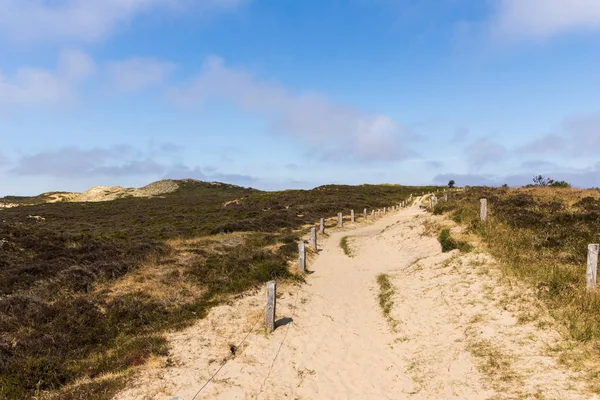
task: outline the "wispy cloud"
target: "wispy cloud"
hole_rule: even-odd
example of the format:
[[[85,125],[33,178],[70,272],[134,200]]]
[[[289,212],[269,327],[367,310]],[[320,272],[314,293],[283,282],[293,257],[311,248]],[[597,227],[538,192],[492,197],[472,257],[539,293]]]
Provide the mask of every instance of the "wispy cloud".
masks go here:
[[[6,166],[10,164],[10,159],[1,153],[0,154],[0,167],[2,166]]]
[[[5,35],[8,40],[21,42],[61,40],[90,41],[99,41],[120,27],[127,26],[134,18],[145,13],[159,9],[176,9],[197,10],[203,12],[233,9],[246,2],[246,0],[200,0],[196,1],[186,0],[64,0],[58,1],[36,0],[0,0],[0,34]]]
[[[161,61],[150,58],[131,58],[123,61],[117,61],[108,63],[106,67],[107,73],[112,86],[119,90],[128,91],[133,91],[142,90],[149,87],[165,83],[169,75],[175,68],[175,64]]]
[[[226,67],[220,58],[212,57],[206,61],[203,69],[194,80],[173,90],[173,97],[187,105],[196,106],[215,99],[228,101],[240,107],[247,112],[260,114],[271,119],[270,128],[273,133],[293,136],[309,144],[316,154],[327,160],[397,160],[407,158],[412,153],[405,145],[417,136],[407,128],[386,115],[364,113],[350,106],[331,103],[325,96],[314,93],[293,93],[278,83],[259,79],[244,70]]]
[[[487,164],[497,163],[498,162],[503,161],[507,154],[506,148],[501,144],[489,138],[479,138],[468,145],[465,149],[465,154],[469,163],[472,167],[480,168]]]
[[[570,156],[593,155],[600,152],[600,113],[575,116],[565,119],[555,133],[544,135],[517,149],[518,153],[542,154],[540,153],[559,154]]]
[[[573,32],[600,31],[600,1],[593,0],[498,0],[497,13],[493,21],[493,29],[497,35],[514,38],[545,39],[556,35]]]
[[[154,147],[145,152],[128,145],[116,145],[108,147],[97,147],[86,149],[73,146],[43,151],[23,156],[16,160],[12,168],[8,170],[9,174],[26,177],[43,177],[75,179],[106,177],[110,178],[139,177],[171,178],[175,179],[192,178],[214,181],[221,181],[245,185],[257,181],[253,176],[223,173],[215,168],[195,166],[188,166],[179,162],[171,163],[162,163],[151,156],[156,155]],[[165,143],[156,147],[163,150],[167,155],[180,147],[170,143]]]
[[[96,66],[93,60],[85,53],[75,50],[66,50],[61,53],[55,70],[26,67],[20,68],[11,76],[5,76],[0,72],[0,104],[19,105],[54,104],[63,101],[69,101],[74,98],[79,85],[93,75],[96,70]]]

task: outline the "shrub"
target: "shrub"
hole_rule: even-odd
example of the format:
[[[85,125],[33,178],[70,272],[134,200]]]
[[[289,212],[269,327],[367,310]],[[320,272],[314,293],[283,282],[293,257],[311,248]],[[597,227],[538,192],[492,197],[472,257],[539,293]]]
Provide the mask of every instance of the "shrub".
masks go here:
[[[438,239],[442,247],[442,252],[449,252],[453,250],[458,249],[463,252],[468,252],[472,250],[472,246],[464,241],[459,241],[453,238],[451,235],[450,229],[446,228],[441,231]]]

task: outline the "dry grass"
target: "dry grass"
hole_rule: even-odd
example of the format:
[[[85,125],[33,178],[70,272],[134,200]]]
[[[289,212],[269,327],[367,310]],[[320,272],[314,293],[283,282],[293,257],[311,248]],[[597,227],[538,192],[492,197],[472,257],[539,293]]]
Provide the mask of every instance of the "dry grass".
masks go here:
[[[349,236],[345,236],[341,238],[340,243],[340,247],[343,251],[345,255],[349,257],[353,257],[353,252],[351,248],[350,249]]]
[[[519,379],[517,374],[512,370],[512,358],[506,354],[500,349],[493,345],[493,343],[487,340],[479,340],[468,343],[467,348],[477,359],[478,363],[478,369],[489,377],[492,383],[500,386],[507,383],[513,382]]]
[[[434,213],[447,213],[470,233],[478,235],[489,253],[498,261],[498,266],[509,283],[514,280],[524,282],[534,289],[538,298],[558,323],[559,329],[567,339],[578,342],[578,351],[561,358],[572,366],[585,365],[593,385],[600,386],[600,295],[586,295],[585,271],[588,243],[597,243],[600,237],[600,191],[593,190],[542,188],[504,189],[472,188],[466,193],[453,193],[448,203],[440,203]],[[489,208],[489,219],[487,223],[479,222],[479,200],[482,196],[488,198]],[[522,312],[519,317],[520,322],[535,321],[538,317],[536,312]],[[538,324],[543,327],[550,326],[549,321],[539,320]]]
[[[379,286],[379,292],[378,296],[379,304],[382,310],[383,314],[387,320],[393,332],[397,330],[398,321],[391,316],[391,312],[394,304],[393,299],[394,294],[395,296],[395,289],[388,274],[381,274],[377,276],[377,282]]]

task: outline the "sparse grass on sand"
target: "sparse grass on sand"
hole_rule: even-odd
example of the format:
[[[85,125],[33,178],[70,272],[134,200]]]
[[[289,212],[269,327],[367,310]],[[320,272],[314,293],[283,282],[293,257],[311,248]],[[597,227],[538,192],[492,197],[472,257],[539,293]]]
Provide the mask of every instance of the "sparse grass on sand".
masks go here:
[[[388,274],[381,274],[377,276],[377,282],[379,286],[379,292],[378,296],[379,304],[382,310],[383,315],[388,321],[392,330],[395,330],[397,326],[397,321],[391,316],[391,312],[394,304],[393,301],[393,297],[395,293],[395,289]]]
[[[353,257],[353,253],[350,247],[349,240],[349,236],[345,236],[341,238],[340,243],[340,247],[343,251],[345,255],[349,257]]]
[[[575,367],[585,365],[597,387],[600,382],[600,351],[600,295],[586,293],[586,263],[588,243],[598,243],[600,236],[600,191],[563,188],[523,188],[519,189],[497,188],[470,188],[465,192],[451,192],[448,202],[439,202],[433,214],[447,214],[455,221],[465,227],[467,233],[479,235],[487,249],[495,258],[506,276],[523,280],[536,289],[537,296],[542,299],[552,315],[564,328],[564,333],[579,342],[577,356],[571,355],[561,358],[573,360],[569,364]],[[479,218],[479,198],[488,198],[489,216],[487,223],[482,223]]]

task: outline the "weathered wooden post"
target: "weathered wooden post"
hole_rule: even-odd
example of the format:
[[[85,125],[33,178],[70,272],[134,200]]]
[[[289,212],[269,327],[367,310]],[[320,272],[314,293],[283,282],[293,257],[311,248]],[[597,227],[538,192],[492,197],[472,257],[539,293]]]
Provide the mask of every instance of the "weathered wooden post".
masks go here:
[[[597,278],[598,255],[600,248],[600,244],[589,244],[588,247],[587,270],[587,292],[595,292],[596,288]]]
[[[381,217],[381,209],[378,209],[378,217]]]
[[[487,215],[488,211],[487,204],[487,199],[485,198],[483,198],[481,199],[480,200],[481,205],[480,210],[480,217],[483,222],[487,221]]]
[[[276,281],[271,281],[267,283],[267,294],[266,317],[266,328],[268,333],[272,333],[275,328],[276,301]]]
[[[444,195],[444,201],[447,202],[448,200],[448,195],[446,192]]]
[[[383,209],[383,213],[385,216],[386,212],[386,207],[384,207]]]
[[[305,271],[306,265],[306,259],[305,255],[306,255],[305,247],[305,243],[303,241],[298,244],[299,253],[298,262],[298,269],[303,272]]]
[[[373,209],[371,213],[371,216],[374,220],[375,216],[375,210]]]
[[[320,221],[320,233],[323,234],[325,233],[324,218],[321,218]]]
[[[317,234],[316,229],[317,228],[313,227],[311,229],[310,239],[311,241],[311,245],[316,252],[317,249]]]
[[[364,220],[365,219],[367,219],[367,208],[364,208],[363,213]]]
[[[339,213],[338,214],[338,225],[336,226],[341,227],[343,226],[343,216],[341,212]]]
[[[354,210],[351,210],[351,223],[354,223],[355,221],[355,217]]]

